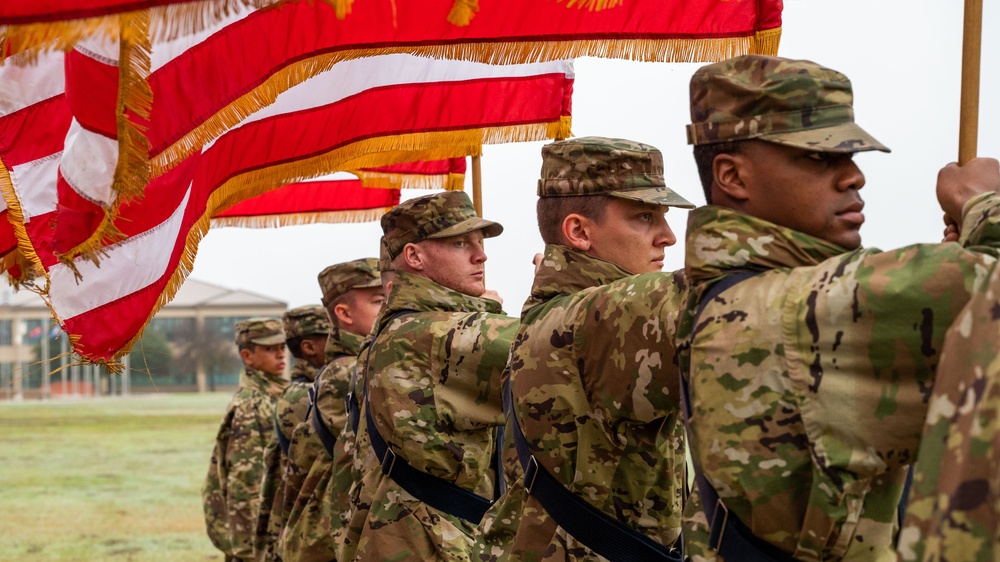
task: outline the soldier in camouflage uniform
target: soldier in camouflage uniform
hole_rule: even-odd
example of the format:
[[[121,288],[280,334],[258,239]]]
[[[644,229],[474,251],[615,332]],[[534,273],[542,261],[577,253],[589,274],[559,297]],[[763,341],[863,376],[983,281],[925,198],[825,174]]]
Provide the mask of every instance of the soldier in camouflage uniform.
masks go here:
[[[325,347],[331,332],[331,326],[323,307],[316,304],[289,309],[283,316],[283,325],[286,337],[286,345],[294,359],[291,375],[291,382],[277,402],[275,412],[275,431],[265,450],[265,475],[261,487],[260,509],[258,513],[255,543],[255,556],[259,561],[280,560],[275,549],[277,540],[285,524],[284,498],[286,493],[294,494],[298,490],[288,490],[284,476],[287,469],[290,441],[294,428],[305,419],[309,403],[308,391],[316,377],[316,371],[325,364]]]
[[[994,562],[1000,552],[1000,430],[1000,360],[997,352],[1000,336],[1000,266],[994,268],[986,289],[973,297],[947,333],[918,456],[909,504],[898,544],[900,559],[905,562]],[[988,161],[984,164],[997,168],[997,161]],[[983,159],[967,164],[975,165]]]
[[[538,225],[546,246],[511,352],[510,380],[514,422],[508,420],[505,447],[515,449],[520,429],[530,458],[519,459],[529,467],[527,477],[509,483],[510,487],[484,520],[472,561],[515,560],[522,561],[681,560],[669,547],[679,543],[683,491],[685,486],[684,434],[673,345],[677,315],[684,305],[682,274],[661,274],[665,247],[677,242],[663,215],[671,207],[693,208],[692,204],[665,186],[662,156],[654,147],[627,140],[590,137],[552,143],[542,149],[543,164],[538,189]],[[613,528],[626,527],[625,538],[614,536]]]
[[[202,492],[208,534],[214,545],[224,552],[226,561],[251,561],[254,555],[253,549],[262,480],[264,475],[264,450],[274,431],[273,421],[276,401],[289,383],[283,378],[285,337],[280,318],[253,318],[236,323],[236,344],[245,367],[240,376],[239,388],[228,405],[219,430],[208,473]]]
[[[379,320],[369,354],[363,349],[358,368],[365,364],[367,390],[362,412],[357,454],[364,455],[365,467],[361,483],[352,493],[352,515],[338,558],[342,560],[468,560],[474,531],[489,501],[494,499],[496,434],[503,422],[501,403],[501,376],[518,321],[503,314],[497,301],[479,297],[485,292],[483,238],[499,235],[502,226],[476,217],[470,199],[462,192],[445,192],[406,201],[381,218],[385,244],[396,270],[385,312]],[[389,450],[377,452],[382,440]]]
[[[961,232],[961,243],[919,244],[888,252],[861,248],[863,174],[852,159],[855,152],[887,149],[853,122],[851,83],[844,75],[811,62],[760,56],[744,56],[700,68],[691,79],[691,124],[688,129],[709,205],[691,212],[686,237],[686,267],[690,296],[679,330],[680,366],[690,394],[689,444],[695,466],[705,475],[685,509],[685,548],[693,561],[747,560],[747,547],[766,552],[773,560],[832,561],[893,561],[898,512],[908,464],[915,458],[944,333],[996,260],[988,254],[1000,247],[1000,181],[977,166],[956,169],[954,181],[938,181],[938,198],[948,218]],[[735,557],[719,553],[743,540]],[[721,503],[701,499],[714,491]]]
[[[318,377],[315,386],[315,403],[308,419],[297,428],[290,454],[289,471],[286,476],[289,488],[296,492],[285,495],[289,515],[281,546],[282,559],[303,562],[321,562],[335,559],[334,536],[343,525],[348,505],[347,494],[352,482],[350,472],[335,471],[334,458],[353,454],[353,432],[349,430],[345,410],[345,397],[363,337],[370,332],[373,324],[384,303],[385,296],[375,258],[366,258],[329,266],[318,277],[327,314],[334,320],[334,331],[326,346],[329,361]]]

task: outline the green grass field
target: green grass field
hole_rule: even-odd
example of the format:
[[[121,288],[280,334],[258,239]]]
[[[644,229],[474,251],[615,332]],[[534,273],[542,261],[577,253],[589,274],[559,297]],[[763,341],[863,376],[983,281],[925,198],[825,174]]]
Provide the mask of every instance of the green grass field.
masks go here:
[[[88,400],[0,402],[0,561],[67,561],[74,560],[181,561],[223,560],[206,536],[200,494],[216,432],[230,393],[166,394]]]

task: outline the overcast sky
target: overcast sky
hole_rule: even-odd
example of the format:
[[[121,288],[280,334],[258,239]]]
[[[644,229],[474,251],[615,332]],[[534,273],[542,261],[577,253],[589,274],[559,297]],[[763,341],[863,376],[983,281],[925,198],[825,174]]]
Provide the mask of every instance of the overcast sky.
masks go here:
[[[856,122],[893,150],[891,154],[863,153],[855,158],[868,179],[863,192],[867,220],[862,230],[864,246],[888,249],[913,243],[939,241],[943,226],[934,191],[937,170],[957,158],[963,2],[956,0],[785,0],[780,56],[812,60],[846,74],[854,85]],[[643,63],[590,58],[577,60],[573,115],[573,134],[629,138],[654,145],[664,152],[667,184],[698,204],[705,203],[683,127],[689,122],[688,81],[699,64]],[[373,224],[311,225],[262,230],[229,228],[211,230],[201,243],[191,278],[276,297],[294,306],[320,302],[316,274],[329,264],[376,255],[381,228]],[[503,295],[505,311],[516,316],[530,289],[532,275],[531,256],[543,248],[534,217],[536,182],[540,167],[540,149],[544,142],[485,146],[483,160],[484,216],[507,227],[503,235],[488,242],[487,283]],[[1000,156],[1000,7],[987,1],[984,14],[979,150],[981,156]],[[683,267],[683,237],[687,217],[685,211],[673,210],[666,215],[680,242],[667,250],[666,271]],[[403,191],[403,199],[424,195],[423,191]],[[471,192],[471,175],[465,188]]]

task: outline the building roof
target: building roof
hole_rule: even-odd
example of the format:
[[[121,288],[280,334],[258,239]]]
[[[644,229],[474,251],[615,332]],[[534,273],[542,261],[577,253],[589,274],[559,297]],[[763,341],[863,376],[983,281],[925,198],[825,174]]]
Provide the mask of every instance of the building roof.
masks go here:
[[[270,306],[287,308],[287,302],[240,289],[231,289],[209,283],[188,278],[180,288],[172,300],[165,305],[165,309],[221,307],[229,308],[248,307],[263,307]],[[25,289],[15,291],[4,282],[0,282],[0,308],[29,310],[48,309],[39,295]]]

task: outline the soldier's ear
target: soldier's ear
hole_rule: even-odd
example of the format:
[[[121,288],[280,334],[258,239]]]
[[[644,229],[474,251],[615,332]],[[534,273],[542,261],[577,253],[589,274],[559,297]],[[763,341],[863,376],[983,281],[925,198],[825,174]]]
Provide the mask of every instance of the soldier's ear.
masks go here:
[[[426,257],[418,244],[408,243],[403,248],[400,255],[405,266],[412,271],[421,272],[426,268]]]
[[[352,319],[350,307],[343,303],[339,303],[333,308],[338,326],[342,326],[345,327],[353,325],[353,319]]]
[[[744,172],[746,164],[744,155],[737,153],[733,154],[727,153],[717,154],[712,165],[713,175],[713,202],[723,204],[737,202],[745,202],[749,197],[744,178]]]
[[[585,252],[589,251],[592,243],[590,229],[593,221],[579,214],[573,213],[568,215],[563,219],[561,232],[566,245],[577,250]]]
[[[239,354],[243,362],[247,366],[251,366],[251,358],[252,354],[251,350],[245,348],[239,350]]]

